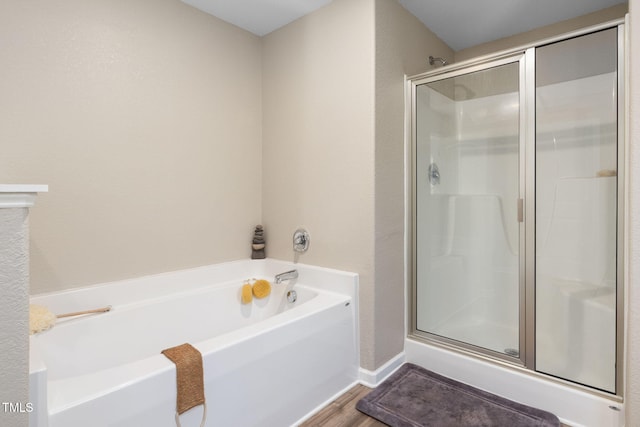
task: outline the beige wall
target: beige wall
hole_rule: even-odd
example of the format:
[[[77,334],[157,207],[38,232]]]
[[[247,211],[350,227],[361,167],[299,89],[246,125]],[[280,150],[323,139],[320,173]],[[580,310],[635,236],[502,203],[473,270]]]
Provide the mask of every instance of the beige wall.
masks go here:
[[[404,207],[405,160],[404,77],[423,72],[432,68],[428,63],[429,55],[451,59],[454,52],[430,31],[416,18],[393,0],[376,0],[375,6],[375,208],[374,231],[375,259],[374,266],[375,288],[372,317],[375,354],[372,366],[377,367],[402,351],[405,338],[405,249],[404,231],[405,212]]]
[[[360,274],[360,306],[361,362],[364,368],[375,369],[404,349],[404,75],[426,71],[428,54],[451,57],[453,52],[394,0],[339,0],[265,37],[263,44],[263,139],[263,219],[269,239],[269,256],[292,261],[291,235],[298,226],[305,226],[312,236],[309,252],[298,257],[300,262],[354,271]]]
[[[361,273],[363,366],[374,369],[402,350],[404,318],[403,303],[403,75],[425,71],[428,54],[451,57],[452,53],[416,19],[391,0],[340,0],[261,39],[176,1],[144,2],[73,1],[35,4],[11,0],[0,5],[0,55],[8,65],[0,89],[8,96],[0,98],[2,156],[0,160],[1,183],[45,183],[51,187],[31,216],[31,293],[36,293],[247,257],[253,224],[265,222],[269,257],[292,259],[291,234],[297,226],[307,226],[313,239],[310,252],[300,257],[301,262],[351,270]]]
[[[0,2],[0,61],[3,65],[0,83],[0,182],[49,184],[51,192],[40,197],[31,217],[31,292],[36,293],[248,257],[253,227],[261,217],[261,39],[175,0],[66,0],[62,2],[6,0]]]
[[[576,30],[589,26],[621,18],[627,13],[627,4],[620,4],[608,8],[572,19],[567,20],[557,23],[512,36],[460,50],[455,53],[455,61],[458,62],[479,56],[493,53],[523,45],[540,40]]]
[[[626,426],[640,426],[640,0],[630,0],[629,8],[630,34],[630,65],[629,73],[630,87],[628,91],[630,96],[629,127],[629,176],[630,188],[629,213],[630,217],[628,234],[630,243],[630,252],[628,256],[628,266],[629,276],[628,291],[626,296],[628,309],[627,316],[625,395]]]
[[[267,256],[285,260],[293,260],[292,235],[297,227],[304,226],[310,232],[310,249],[299,257],[299,262],[354,271],[360,274],[362,356],[369,366],[373,358],[372,315],[374,280],[374,97],[374,0],[337,0],[324,7],[264,37],[263,43],[263,216],[268,248]]]

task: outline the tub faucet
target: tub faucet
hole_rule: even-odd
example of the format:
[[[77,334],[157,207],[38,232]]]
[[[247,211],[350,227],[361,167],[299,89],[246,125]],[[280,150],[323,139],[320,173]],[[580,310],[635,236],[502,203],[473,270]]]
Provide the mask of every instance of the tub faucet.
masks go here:
[[[279,284],[286,280],[289,280],[298,278],[298,271],[294,269],[294,270],[287,271],[276,275],[275,278],[275,284]]]

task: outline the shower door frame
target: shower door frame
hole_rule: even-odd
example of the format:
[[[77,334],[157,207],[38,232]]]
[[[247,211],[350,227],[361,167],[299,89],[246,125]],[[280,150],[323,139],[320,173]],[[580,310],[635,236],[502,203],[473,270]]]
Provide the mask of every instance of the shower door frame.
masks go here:
[[[624,387],[624,315],[626,308],[624,295],[627,282],[625,263],[628,243],[624,232],[628,220],[626,215],[627,149],[626,116],[628,112],[626,101],[626,79],[628,75],[626,56],[627,37],[625,19],[618,19],[556,36],[525,45],[438,68],[434,70],[406,78],[406,99],[408,187],[407,243],[409,272],[408,338],[476,357],[511,368],[532,376],[555,382],[593,394],[622,402]],[[535,112],[536,103],[535,60],[535,48],[612,28],[617,28],[617,170],[616,295],[616,355],[615,394],[536,371],[535,360],[535,283],[536,252],[535,243],[535,178],[536,133]],[[515,357],[423,331],[417,329],[417,180],[416,150],[417,134],[416,106],[418,86],[424,84],[508,64],[519,61],[519,172],[520,180],[519,184],[522,216],[519,227],[519,356]]]
[[[528,83],[525,79],[526,75],[526,62],[529,58],[525,52],[518,52],[496,57],[491,57],[484,61],[454,69],[455,63],[450,67],[441,68],[422,77],[416,77],[409,80],[410,85],[411,113],[411,152],[416,154],[417,132],[416,104],[417,100],[417,87],[425,84],[475,73],[510,64],[518,63],[519,101],[518,128],[518,186],[519,200],[523,201],[526,209],[526,202],[523,198],[525,194],[525,149],[527,124],[522,113],[526,93],[524,89]],[[511,356],[463,342],[417,329],[417,240],[414,231],[410,234],[412,238],[412,280],[413,286],[411,335],[428,339],[451,346],[458,347],[481,356],[487,356],[522,366],[526,366],[527,352],[522,350],[526,348],[525,336],[522,332],[526,324],[525,277],[525,229],[523,225],[526,220],[526,210],[518,227],[518,260],[519,270],[518,277],[519,295],[518,326],[520,331],[518,336],[519,356]],[[417,156],[413,155],[411,159],[412,174],[411,179],[412,187],[412,230],[417,230],[417,205]]]

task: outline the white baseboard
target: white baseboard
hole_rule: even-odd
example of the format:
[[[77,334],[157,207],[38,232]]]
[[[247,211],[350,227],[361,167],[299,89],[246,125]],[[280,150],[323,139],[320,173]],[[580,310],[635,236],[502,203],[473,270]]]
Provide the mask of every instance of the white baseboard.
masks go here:
[[[374,388],[382,382],[405,362],[406,358],[405,353],[401,352],[383,365],[375,371],[371,371],[363,368],[359,368],[359,377],[360,383],[370,388]]]

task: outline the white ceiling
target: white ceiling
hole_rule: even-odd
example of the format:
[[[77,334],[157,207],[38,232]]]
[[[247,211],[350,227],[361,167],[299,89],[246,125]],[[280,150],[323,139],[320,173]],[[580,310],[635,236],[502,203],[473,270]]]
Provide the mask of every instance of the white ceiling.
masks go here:
[[[622,3],[627,0],[398,0],[403,6],[417,17],[455,51],[589,13]],[[184,2],[253,33],[262,36],[295,20],[331,2],[333,0],[181,0]]]
[[[626,0],[398,0],[402,5],[417,17],[455,51],[523,32],[603,9],[621,3],[626,3]]]
[[[260,36],[265,35],[331,2],[333,0],[182,0],[182,1],[203,11]]]

